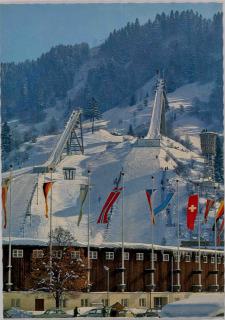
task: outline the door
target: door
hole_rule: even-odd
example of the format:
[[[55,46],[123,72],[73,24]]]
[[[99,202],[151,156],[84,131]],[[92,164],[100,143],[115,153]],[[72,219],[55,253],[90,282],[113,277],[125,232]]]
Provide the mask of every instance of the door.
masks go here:
[[[44,311],[44,299],[35,299],[35,311]]]

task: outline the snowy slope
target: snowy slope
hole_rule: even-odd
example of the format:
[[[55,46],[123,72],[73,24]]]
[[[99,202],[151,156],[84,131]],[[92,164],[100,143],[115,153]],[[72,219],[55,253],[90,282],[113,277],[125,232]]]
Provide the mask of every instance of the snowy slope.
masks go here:
[[[125,123],[127,129],[130,123],[137,125],[149,125],[151,110],[151,101],[149,105],[140,109],[140,103],[134,106],[123,109],[113,109],[104,114],[105,121],[99,122],[95,133],[91,134],[87,128],[84,132],[85,154],[65,157],[58,165],[53,175],[54,182],[53,189],[53,227],[62,226],[70,231],[79,242],[87,242],[87,200],[84,209],[84,214],[79,228],[77,224],[80,206],[79,196],[80,184],[87,184],[87,169],[91,169],[91,241],[96,244],[119,241],[121,237],[121,198],[114,207],[109,228],[104,225],[97,225],[96,222],[102,206],[108,194],[113,189],[113,182],[123,167],[125,173],[124,180],[125,189],[124,194],[124,213],[126,225],[124,238],[126,242],[140,242],[151,243],[151,237],[149,211],[144,190],[153,186],[151,176],[155,177],[154,186],[157,190],[152,202],[159,203],[163,198],[168,189],[175,188],[175,180],[179,177],[179,196],[181,223],[185,221],[185,204],[188,192],[187,187],[189,177],[177,176],[176,171],[179,162],[191,167],[191,176],[198,178],[203,166],[203,160],[199,153],[199,148],[192,152],[180,144],[166,137],[162,137],[162,149],[155,148],[135,147],[135,138],[127,136],[117,136],[110,134],[111,130],[120,128]],[[13,184],[12,203],[12,236],[33,239],[47,239],[49,230],[49,220],[44,217],[44,201],[42,189],[42,182],[50,178],[49,174],[40,175],[38,181],[38,192],[35,190],[31,208],[31,220],[25,217],[25,212],[30,195],[38,176],[27,174],[17,178]],[[160,244],[177,244],[176,237],[176,230],[173,225],[176,221],[176,196],[171,200],[171,215],[172,225],[168,227],[166,223],[168,218],[165,211],[156,217],[156,224],[154,228],[154,242]],[[190,106],[194,94],[190,97],[190,90],[182,89],[179,97],[179,89],[171,97],[172,108],[176,108],[181,98],[183,105]],[[34,148],[32,157],[42,160],[42,154],[47,153],[49,146],[54,141],[50,138],[43,138],[44,146],[41,151],[41,139],[36,146],[40,149]],[[76,180],[63,180],[62,168],[69,166],[76,167]],[[189,129],[197,137],[201,125],[196,124],[197,131]],[[180,131],[185,127],[185,118],[183,118]],[[161,185],[162,181],[166,182],[166,187],[164,192]],[[8,228],[2,232],[5,238],[8,233]],[[209,91],[207,85],[202,92]],[[183,231],[184,238],[190,236]],[[193,88],[198,88],[198,84],[194,84]],[[84,127],[91,126],[88,122]],[[181,121],[178,114],[177,121]],[[122,124],[118,122],[122,118]],[[166,166],[169,170],[165,171]]]

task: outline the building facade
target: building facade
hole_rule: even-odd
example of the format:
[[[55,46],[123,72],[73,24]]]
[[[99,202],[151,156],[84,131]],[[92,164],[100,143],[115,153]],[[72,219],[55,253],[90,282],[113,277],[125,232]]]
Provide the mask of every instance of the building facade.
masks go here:
[[[126,292],[135,292],[139,291],[146,292],[150,291],[149,286],[153,275],[155,286],[154,291],[159,292],[176,292],[174,291],[187,292],[200,291],[197,287],[201,284],[201,292],[224,291],[224,252],[220,251],[210,250],[201,248],[199,261],[199,250],[191,248],[180,248],[180,259],[178,264],[178,258],[177,251],[175,247],[154,246],[154,267],[152,270],[151,259],[151,246],[142,244],[138,245],[131,245],[127,244],[125,247],[124,259]],[[90,250],[90,261],[91,269],[90,273],[91,287],[91,292],[102,292],[107,290],[108,281],[108,277],[104,267],[108,267],[109,277],[109,292],[119,292],[121,280],[121,247],[109,244],[102,247],[93,246]],[[32,264],[32,256],[38,254],[41,260],[42,254],[42,250],[46,250],[46,246],[12,245],[12,290],[16,291],[21,290],[27,290],[25,283],[26,276],[31,272]],[[3,245],[3,285],[4,291],[7,291],[8,257],[8,245]],[[76,246],[70,259],[75,259],[87,257],[87,248],[83,246]],[[61,258],[60,249],[54,251],[59,260]],[[177,288],[178,275],[179,273],[180,288]]]

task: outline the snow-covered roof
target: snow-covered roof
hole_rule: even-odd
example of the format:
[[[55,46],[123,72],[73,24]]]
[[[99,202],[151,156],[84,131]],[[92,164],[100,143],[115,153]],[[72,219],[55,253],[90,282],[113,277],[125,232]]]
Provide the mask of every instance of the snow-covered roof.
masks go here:
[[[45,240],[39,240],[27,238],[13,238],[12,241],[12,245],[14,245],[19,246],[17,245],[26,246],[47,246],[49,241]],[[90,246],[93,248],[97,248],[101,249],[108,248],[116,249],[117,248],[121,248],[121,242],[105,242],[101,244],[91,243],[90,242]],[[152,244],[142,243],[133,243],[125,242],[124,245],[125,249],[134,249],[151,250],[152,246]],[[165,246],[154,244],[153,245],[154,250],[165,251],[171,251],[176,252],[178,247],[174,246]],[[185,247],[181,247],[179,248],[180,252],[197,252],[200,250],[197,248]],[[73,245],[77,247],[87,247],[87,242],[79,242],[75,241]],[[208,248],[200,248],[201,252],[211,254],[209,253],[214,254],[215,250]],[[8,243],[8,239],[4,237],[2,241],[3,245],[7,245]],[[224,253],[223,248],[217,250],[217,253],[222,254]]]

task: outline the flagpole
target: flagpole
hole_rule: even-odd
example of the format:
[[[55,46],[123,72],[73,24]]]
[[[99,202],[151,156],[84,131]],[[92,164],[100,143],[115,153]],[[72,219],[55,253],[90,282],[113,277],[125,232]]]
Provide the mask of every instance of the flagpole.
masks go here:
[[[39,194],[38,186],[39,178],[39,174],[37,174],[37,203],[36,203],[38,206]]]
[[[199,271],[198,276],[199,290],[198,290],[199,292],[202,291],[201,274],[201,248],[200,250],[201,245],[200,232],[201,228],[200,224],[200,220],[199,203],[200,187],[199,183],[198,185],[198,212],[197,210],[198,214],[198,257],[199,255],[198,267]]]
[[[50,226],[49,243],[49,259],[50,275],[50,287],[52,284],[52,209],[53,195],[52,188],[53,190],[52,181],[52,173],[53,169],[54,168],[50,167],[50,179],[51,183],[50,200],[50,216],[49,223],[50,221],[49,228]]]
[[[122,274],[121,291],[124,292],[125,290],[125,284],[124,265],[124,173],[122,170],[121,174],[122,180],[122,214],[121,221],[122,237],[122,258]]]
[[[11,290],[12,284],[13,286],[11,279],[11,273],[12,267],[11,258],[12,254],[11,237],[11,224],[12,206],[12,165],[10,165],[10,185],[9,204],[9,228],[8,230],[9,234],[8,239],[9,237],[9,244],[8,261],[8,283],[6,284],[8,288],[9,293]]]
[[[180,291],[180,286],[181,288],[180,281],[180,224],[179,207],[179,180],[176,180],[177,202],[176,206],[177,212],[177,291]]]
[[[87,278],[87,292],[90,292],[90,286],[91,288],[90,279],[90,210],[91,206],[90,199],[90,176],[91,172],[89,168],[88,171],[88,225],[87,223],[88,231],[87,229],[88,235],[88,245],[87,250],[88,263]]]
[[[216,210],[215,211],[214,223],[215,227],[214,230],[214,234],[215,240],[214,238],[215,246],[215,268],[214,266],[215,272],[215,291],[218,291],[218,282],[217,265],[217,231],[216,214]],[[214,188],[214,202],[216,205],[216,185]],[[214,207],[216,208],[216,206]]]
[[[151,249],[151,285],[150,290],[153,291],[154,291],[155,287],[154,278],[154,248],[153,244],[154,240],[153,229],[153,222],[154,216],[153,218],[154,212],[153,198],[154,192],[154,176],[152,176],[152,200],[151,198],[152,204],[152,210],[151,233],[151,240],[152,244]]]

